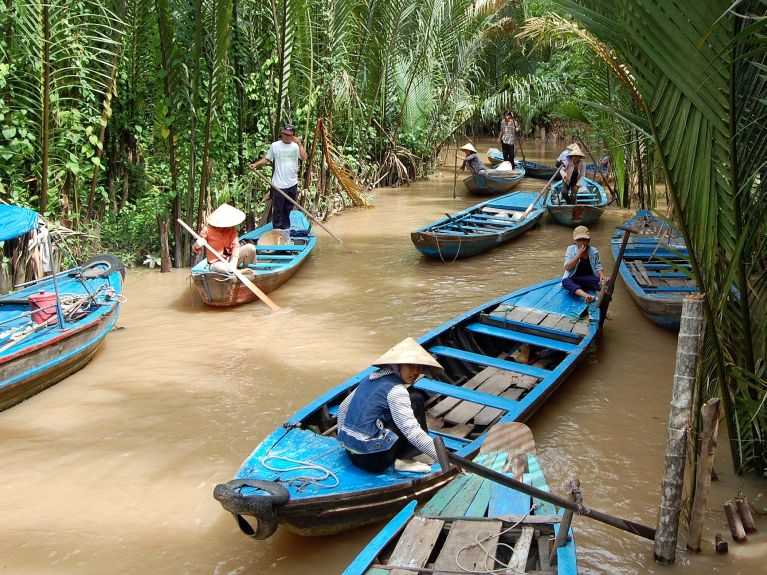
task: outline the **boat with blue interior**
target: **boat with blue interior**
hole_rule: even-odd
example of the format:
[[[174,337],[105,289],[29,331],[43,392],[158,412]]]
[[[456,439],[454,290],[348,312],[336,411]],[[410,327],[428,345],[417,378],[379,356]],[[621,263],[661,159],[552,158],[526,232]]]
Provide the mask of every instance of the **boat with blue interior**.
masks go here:
[[[566,292],[558,277],[497,298],[453,318],[417,340],[444,367],[444,372],[417,380],[413,387],[424,395],[429,434],[443,439],[448,448],[467,458],[477,454],[488,431],[500,421],[524,421],[545,403],[584,357],[597,333],[603,311]],[[213,495],[232,516],[243,533],[259,540],[271,536],[279,526],[301,535],[321,535],[341,532],[394,516],[408,500],[426,500],[453,479],[456,470],[443,471],[436,462],[427,473],[400,472],[392,466],[377,474],[355,467],[336,438],[338,407],[363,379],[378,369],[371,365],[299,410],[261,442],[244,461],[230,482],[217,485]]]
[[[574,227],[581,225],[590,226],[597,222],[602,215],[609,202],[603,186],[591,179],[584,177],[584,185],[578,188],[575,204],[569,204],[562,196],[562,188],[563,182],[560,180],[552,185],[546,199],[546,207],[556,222],[562,225]]]
[[[95,256],[80,266],[44,277],[44,266],[37,266],[37,275],[42,276],[16,286],[13,292],[0,296],[0,410],[9,408],[56,383],[85,366],[90,361],[117,320],[122,296],[125,268],[118,258],[106,254]],[[38,249],[49,254],[50,243],[45,239],[48,231],[41,226],[41,219],[36,212],[24,208],[2,204],[0,208],[0,239],[9,253],[20,253],[22,258],[12,258],[12,263],[27,266],[26,261],[34,260]],[[10,278],[18,278],[22,270],[11,270]]]

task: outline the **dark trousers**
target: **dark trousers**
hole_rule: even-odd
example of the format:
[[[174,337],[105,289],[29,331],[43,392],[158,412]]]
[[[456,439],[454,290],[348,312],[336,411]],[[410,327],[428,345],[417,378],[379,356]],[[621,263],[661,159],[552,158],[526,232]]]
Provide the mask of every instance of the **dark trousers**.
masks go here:
[[[512,167],[514,164],[514,157],[515,155],[514,144],[510,144],[502,143],[502,149],[503,157],[504,161],[508,161],[512,163]]]
[[[290,215],[293,205],[279,193],[274,191],[272,217],[273,229],[290,229]],[[281,190],[294,200],[296,200],[297,194],[297,184],[288,188]]]
[[[574,295],[576,290],[579,289],[596,292],[600,291],[600,279],[595,275],[587,275],[583,276],[574,276],[569,278],[565,278],[561,281],[564,288]]]
[[[385,426],[399,436],[390,449],[385,451],[365,454],[348,453],[353,465],[371,472],[378,473],[392,465],[396,459],[416,456],[420,451],[407,440],[392,421]],[[426,420],[424,395],[420,392],[408,387],[412,409],[420,426],[424,431],[428,431]]]
[[[564,181],[562,185],[562,197],[567,203],[572,205],[576,204],[577,198],[577,184],[579,180],[578,169],[574,169],[569,183]]]

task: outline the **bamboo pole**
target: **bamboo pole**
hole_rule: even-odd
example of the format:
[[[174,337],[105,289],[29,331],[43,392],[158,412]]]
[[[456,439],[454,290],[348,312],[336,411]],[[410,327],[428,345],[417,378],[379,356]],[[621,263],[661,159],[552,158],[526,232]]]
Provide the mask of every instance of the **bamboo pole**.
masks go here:
[[[732,500],[723,504],[723,507],[733,540],[739,543],[745,543],[747,540],[745,530]]]
[[[557,565],[557,549],[566,545],[569,538],[569,533],[574,512],[568,509],[563,515],[561,523],[555,539],[555,542],[551,551],[549,562],[551,566]],[[568,499],[575,504],[577,500],[580,486],[580,482],[577,478],[566,483],[566,487],[570,489],[568,495]]]
[[[699,453],[695,495],[692,507],[688,540],[686,548],[695,553],[700,552],[700,544],[708,495],[711,483],[714,455],[718,432],[718,420],[720,404],[720,398],[712,398],[701,408],[702,424],[702,439]]]
[[[736,505],[738,513],[740,517],[746,533],[751,534],[758,532],[753,518],[749,504],[746,498],[736,500]]]
[[[684,479],[685,457],[686,443],[692,419],[692,408],[696,377],[698,357],[702,346],[704,326],[703,321],[703,295],[694,293],[684,298],[676,359],[676,366],[668,426],[668,438],[665,457],[665,470],[662,488],[654,548],[654,557],[660,564],[672,564],[675,558]]]

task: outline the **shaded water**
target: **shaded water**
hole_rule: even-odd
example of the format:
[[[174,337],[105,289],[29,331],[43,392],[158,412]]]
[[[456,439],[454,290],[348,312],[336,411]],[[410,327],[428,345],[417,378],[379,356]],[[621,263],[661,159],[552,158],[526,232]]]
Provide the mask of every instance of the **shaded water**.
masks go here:
[[[327,223],[346,242],[340,246],[322,231],[319,247],[299,273],[271,297],[286,310],[272,315],[261,303],[223,310],[204,307],[190,290],[187,269],[163,275],[147,270],[131,270],[127,276],[125,305],[118,326],[89,366],[38,396],[0,414],[0,570],[7,573],[339,573],[380,527],[370,527],[342,537],[304,538],[280,531],[272,540],[259,542],[246,539],[212,496],[214,484],[228,480],[255,445],[299,407],[362,368],[390,346],[409,335],[418,336],[459,313],[499,295],[560,274],[564,249],[570,241],[570,230],[548,221],[512,243],[485,255],[450,264],[426,260],[412,246],[408,232],[443,215],[476,203],[459,185],[453,200],[453,174],[447,171],[408,187],[375,191],[376,208],[348,210]],[[657,509],[676,337],[643,319],[619,282],[608,324],[597,351],[576,371],[530,422],[550,484],[556,489],[570,474],[580,477],[587,505],[654,526]],[[711,495],[705,556],[690,558],[680,551],[678,565],[668,570],[655,566],[648,542],[587,520],[575,518],[580,567],[583,573],[756,573],[767,555],[767,525],[745,546],[734,546],[726,558],[712,556],[713,530],[727,532],[720,504],[743,485],[753,497],[764,484],[733,477],[726,462],[716,464],[722,478]],[[609,235],[630,213],[611,211],[594,229],[594,242],[609,263]],[[541,189],[543,182],[526,180],[522,189]]]

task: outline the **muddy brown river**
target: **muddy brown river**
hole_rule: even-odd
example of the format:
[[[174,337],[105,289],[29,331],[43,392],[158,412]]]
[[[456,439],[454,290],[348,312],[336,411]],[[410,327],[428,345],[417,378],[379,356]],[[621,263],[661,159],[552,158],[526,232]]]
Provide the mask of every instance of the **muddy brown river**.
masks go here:
[[[410,186],[373,192],[376,208],[347,210],[326,223],[345,241],[341,246],[321,230],[319,246],[295,278],[270,296],[285,310],[273,314],[260,302],[228,310],[204,307],[190,288],[188,269],[163,274],[143,268],[129,271],[119,325],[86,368],[26,402],[0,414],[0,572],[12,574],[64,573],[241,574],[339,574],[381,526],[371,526],[342,536],[305,538],[279,531],[270,541],[253,541],[241,534],[231,516],[211,497],[215,483],[227,481],[258,442],[305,403],[349,377],[405,336],[419,336],[459,313],[505,293],[561,274],[564,251],[572,232],[548,220],[515,241],[484,255],[451,264],[427,260],[411,246],[409,231],[477,202],[459,183],[454,200],[452,169]],[[580,477],[586,504],[609,513],[655,525],[677,337],[643,319],[619,281],[606,327],[597,348],[528,423],[536,438],[538,454],[554,491],[570,476]],[[676,566],[663,569],[654,563],[649,542],[577,516],[574,523],[581,573],[762,574],[767,556],[767,521],[760,519],[760,532],[743,545],[731,543],[729,556],[715,556],[711,547],[716,530],[729,537],[720,504],[742,489],[763,508],[766,482],[733,476],[722,441],[716,466],[720,477],[711,494],[702,555],[692,557],[680,549]],[[593,241],[610,268],[609,235],[632,212],[612,210],[593,229]],[[559,150],[539,148],[531,159],[554,158]],[[544,182],[526,179],[520,189],[540,190]]]

